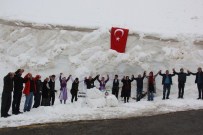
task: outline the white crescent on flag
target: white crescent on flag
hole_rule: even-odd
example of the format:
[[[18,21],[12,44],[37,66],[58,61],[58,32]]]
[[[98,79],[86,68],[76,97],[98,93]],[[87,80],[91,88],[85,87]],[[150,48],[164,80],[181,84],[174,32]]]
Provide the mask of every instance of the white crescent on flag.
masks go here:
[[[124,30],[120,29],[116,29],[114,32],[114,36],[115,36],[117,41],[119,41],[122,36],[123,38],[124,32]],[[117,32],[121,32],[121,36],[119,37],[120,36],[116,36],[116,34]]]

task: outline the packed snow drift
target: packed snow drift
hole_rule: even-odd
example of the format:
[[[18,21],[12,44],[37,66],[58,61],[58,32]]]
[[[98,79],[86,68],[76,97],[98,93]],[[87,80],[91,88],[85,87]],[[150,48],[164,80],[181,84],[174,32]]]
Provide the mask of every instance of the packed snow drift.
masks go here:
[[[6,24],[0,24],[0,79],[3,80],[3,77],[10,71],[14,72],[19,68],[25,69],[23,76],[30,71],[34,75],[41,74],[42,80],[50,75],[54,74],[58,77],[61,72],[66,76],[72,75],[73,79],[78,76],[81,82],[86,76],[92,75],[93,77],[99,74],[105,77],[109,73],[110,79],[106,85],[109,91],[112,87],[112,80],[115,74],[118,74],[120,79],[125,75],[136,75],[141,74],[145,71],[149,72],[153,70],[156,74],[161,69],[163,73],[168,68],[172,73],[172,67],[178,71],[182,66],[185,70],[190,70],[196,72],[198,67],[203,67],[203,45],[194,45],[194,41],[203,39],[203,2],[200,0],[195,1],[191,0],[181,0],[177,1],[173,0],[168,1],[164,0],[145,1],[135,0],[125,1],[117,0],[100,2],[91,0],[85,1],[77,0],[69,4],[62,0],[58,7],[54,0],[49,1],[45,0],[28,1],[22,0],[18,1],[6,0],[0,0],[0,18],[9,20],[13,20],[14,25]],[[145,116],[194,109],[203,109],[203,100],[197,100],[198,92],[194,81],[196,77],[191,75],[187,79],[184,99],[177,99],[178,93],[177,76],[173,77],[170,100],[162,101],[162,93],[161,76],[156,77],[156,84],[157,92],[153,102],[148,102],[146,98],[142,99],[140,102],[136,102],[133,98],[129,98],[131,102],[124,104],[120,96],[118,101],[111,95],[104,98],[95,87],[94,92],[88,94],[90,98],[79,98],[78,102],[70,103],[70,93],[71,81],[68,82],[68,99],[67,104],[60,104],[58,97],[59,91],[56,95],[56,102],[54,106],[44,107],[40,107],[19,115],[13,115],[7,118],[0,118],[0,127],[9,127],[50,122],[64,122],[82,120],[88,120],[118,118]],[[126,47],[126,53],[122,54],[110,49],[110,34],[109,29],[114,25],[130,29],[130,33]],[[61,28],[49,29],[38,29],[34,27],[22,27],[18,20],[27,22],[39,23],[44,27],[52,24],[91,28],[97,28],[92,31],[65,30]],[[131,97],[136,96],[136,81],[132,82],[132,92]],[[86,91],[84,84],[80,82],[79,91]],[[3,81],[0,81],[0,98],[2,93]],[[25,98],[23,94],[21,105],[22,112]],[[56,84],[56,89],[59,90],[59,81],[57,77]],[[145,79],[144,84],[144,92],[147,88]],[[82,5],[79,10],[78,2]],[[99,84],[95,83],[97,89]],[[149,37],[159,37],[158,39]],[[174,40],[164,40],[172,38]],[[115,8],[111,7],[115,4]],[[9,112],[11,115],[11,108]]]

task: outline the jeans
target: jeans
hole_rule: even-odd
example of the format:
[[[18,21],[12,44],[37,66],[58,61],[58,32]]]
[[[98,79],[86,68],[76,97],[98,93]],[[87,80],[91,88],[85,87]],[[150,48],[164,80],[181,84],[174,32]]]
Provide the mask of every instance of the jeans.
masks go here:
[[[168,100],[169,98],[171,85],[169,84],[164,84],[163,87],[163,99],[165,99],[165,96]],[[166,89],[167,91],[167,96],[166,93]]]
[[[154,95],[153,93],[155,92],[149,92],[148,90],[148,101],[153,101]]]
[[[136,99],[138,101],[140,101],[142,94],[143,88],[137,88],[137,92]]]
[[[29,111],[30,111],[32,105],[33,97],[33,92],[29,92],[31,93],[28,95],[26,95],[26,98],[24,108],[24,112]]]

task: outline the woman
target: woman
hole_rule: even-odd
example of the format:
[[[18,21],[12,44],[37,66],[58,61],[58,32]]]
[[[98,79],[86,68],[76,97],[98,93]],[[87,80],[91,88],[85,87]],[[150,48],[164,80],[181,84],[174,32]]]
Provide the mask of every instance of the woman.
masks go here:
[[[66,104],[66,101],[68,97],[67,94],[67,83],[71,76],[70,74],[69,76],[66,80],[66,77],[61,78],[62,74],[63,73],[60,73],[60,77],[59,77],[61,89],[60,87],[60,96],[59,96],[61,104],[62,104],[62,100],[64,100],[64,104]]]
[[[134,76],[132,76],[132,79],[129,79],[129,76],[126,76],[125,80],[124,78],[122,79],[123,85],[123,89],[124,103],[126,103],[126,101],[129,102],[129,98],[131,95],[131,83],[134,79],[133,80]]]
[[[154,95],[153,93],[155,93],[155,78],[157,77],[158,73],[154,76],[152,71],[148,74],[150,75],[145,77],[148,78],[148,101],[153,101]]]
[[[46,78],[43,83],[42,95],[42,99],[41,106],[50,106],[50,100],[49,95],[50,97],[50,91],[48,83],[49,79],[50,78]]]
[[[40,106],[41,99],[42,87],[43,85],[41,80],[41,76],[40,75],[36,75],[35,79],[36,89],[36,93],[34,93],[34,103],[33,108],[36,108]]]
[[[80,83],[78,78],[77,78],[73,81],[71,91],[72,98],[71,99],[72,104],[73,103],[74,98],[76,102],[77,100],[77,94],[79,90],[78,91],[79,83]]]
[[[105,87],[107,82],[109,81],[109,75],[107,75],[107,77],[106,81],[104,77],[103,76],[101,80],[100,81],[99,76],[97,79],[100,84],[99,90],[101,91],[105,91],[106,87]]]
[[[23,92],[26,96],[26,98],[24,106],[24,112],[29,111],[30,111],[32,105],[33,99],[33,95],[36,91],[36,87],[34,78],[33,78],[31,73],[29,73],[23,78],[28,81],[25,83],[25,87]]]

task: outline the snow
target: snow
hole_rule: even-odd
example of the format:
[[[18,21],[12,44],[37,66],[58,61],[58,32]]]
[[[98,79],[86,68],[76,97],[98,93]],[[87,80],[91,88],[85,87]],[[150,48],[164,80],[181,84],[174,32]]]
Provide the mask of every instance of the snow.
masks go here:
[[[141,33],[147,33],[158,34],[164,36],[179,36],[183,35],[192,36],[198,36],[203,34],[203,0],[149,0],[129,0],[125,1],[121,0],[104,0],[100,1],[90,0],[73,0],[75,1],[67,0],[60,0],[60,2],[55,0],[0,0],[0,18],[11,20],[21,20],[34,23],[47,24],[63,25],[85,27],[94,28],[101,27],[110,29],[113,26],[128,28],[132,31],[135,31]]]
[[[94,77],[98,74],[105,77],[109,73],[110,79],[106,86],[109,91],[112,86],[112,80],[115,74],[118,74],[120,79],[125,75],[135,75],[142,74],[145,69],[148,73],[153,70],[155,74],[161,69],[163,73],[165,70],[174,68],[178,71],[182,67],[186,70],[196,71],[197,67],[203,67],[203,45],[194,45],[193,41],[197,39],[203,39],[203,0],[181,0],[177,1],[173,0],[155,0],[151,1],[141,0],[127,0],[129,1],[115,0],[108,1],[80,0],[71,1],[63,0],[58,1],[50,0],[37,0],[33,1],[29,0],[0,0],[0,18],[11,20],[19,20],[31,22],[37,25],[59,24],[60,25],[75,26],[93,28],[99,28],[91,32],[89,31],[72,31],[56,29],[36,29],[28,27],[11,26],[0,23],[0,76],[1,80],[10,71],[15,71],[19,68],[24,68],[25,72],[23,76],[30,71],[34,75],[40,74],[43,79],[52,74],[60,75],[61,71],[66,78],[71,74],[73,78],[78,77],[82,81],[84,77],[90,75]],[[58,97],[59,91],[56,95],[56,102],[54,106],[46,107],[40,107],[19,115],[13,115],[8,118],[0,118],[0,127],[12,127],[37,123],[56,122],[65,122],[81,120],[89,120],[119,118],[146,116],[172,112],[196,109],[203,109],[203,100],[196,100],[198,94],[196,86],[194,82],[195,76],[190,75],[187,80],[184,99],[177,99],[178,88],[177,83],[177,75],[173,79],[174,84],[171,88],[171,93],[170,100],[162,101],[162,93],[161,76],[156,77],[157,91],[154,102],[148,102],[146,98],[142,99],[139,103],[131,98],[129,103],[124,104],[121,98],[116,101],[114,96],[110,95],[105,99],[96,89],[87,95],[92,98],[87,99],[79,98],[78,102],[70,103],[71,94],[70,93],[71,81],[68,82],[68,99],[67,104],[60,104]],[[110,36],[109,29],[113,26],[117,26],[129,28],[131,33],[136,32],[140,36],[129,35],[125,54],[121,54],[109,49],[110,47]],[[148,38],[144,38],[146,33],[152,36],[178,39],[178,42],[157,40]],[[132,97],[136,96],[136,83],[132,82]],[[80,82],[79,90],[85,92],[85,86]],[[21,103],[21,110],[22,112],[25,98],[23,95]],[[56,89],[59,90],[59,82],[57,77],[56,84]],[[3,88],[3,81],[0,81],[0,88]],[[144,84],[144,91],[146,91],[146,78]],[[99,86],[98,82],[94,82],[97,88]],[[0,89],[0,97],[1,99],[2,89]],[[91,97],[99,97],[94,99]],[[11,108],[9,112],[11,115]]]

